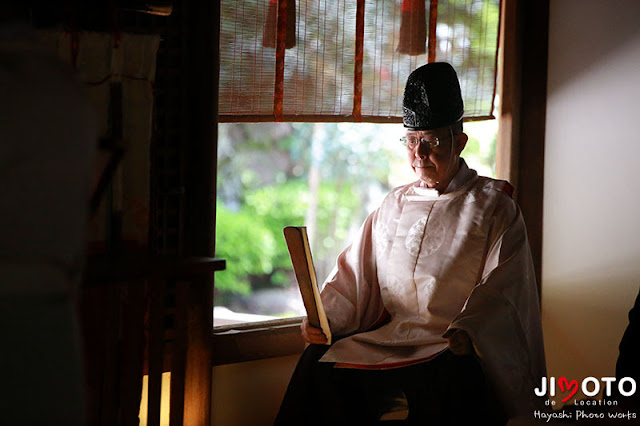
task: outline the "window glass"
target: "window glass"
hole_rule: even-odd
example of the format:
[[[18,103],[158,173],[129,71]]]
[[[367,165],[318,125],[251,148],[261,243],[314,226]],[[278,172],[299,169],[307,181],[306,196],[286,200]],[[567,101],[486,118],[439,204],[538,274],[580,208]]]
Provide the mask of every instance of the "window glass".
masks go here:
[[[328,276],[338,255],[358,230],[368,214],[374,211],[391,188],[416,180],[406,158],[406,150],[399,141],[405,132],[402,124],[336,123],[232,123],[219,125],[216,237],[216,257],[226,259],[227,269],[215,277],[214,326],[306,315],[292,269],[282,231],[283,227],[291,225],[307,226],[319,283]],[[491,176],[495,175],[495,149],[498,120],[464,124],[469,140],[462,155],[470,166],[482,175]]]

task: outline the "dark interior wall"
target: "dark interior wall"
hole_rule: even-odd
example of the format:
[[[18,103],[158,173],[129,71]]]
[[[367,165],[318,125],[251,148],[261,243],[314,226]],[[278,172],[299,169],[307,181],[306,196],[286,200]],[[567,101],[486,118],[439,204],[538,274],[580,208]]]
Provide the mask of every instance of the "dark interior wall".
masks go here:
[[[186,65],[186,38],[183,30],[187,26],[183,7],[176,5],[171,16],[158,16],[122,9],[126,4],[135,2],[100,0],[61,0],[49,2],[28,2],[28,20],[37,28],[62,28],[67,31],[125,32],[160,35],[161,39],[157,57],[156,77],[154,83],[153,129],[150,154],[150,174],[149,253],[167,255],[184,254],[184,245],[185,167],[189,137],[187,131],[189,127],[186,94],[186,84],[188,72]],[[115,8],[116,3],[122,7]]]
[[[38,28],[61,27],[68,31],[127,32],[160,35],[161,40],[157,58],[157,69],[154,90],[153,132],[149,156],[151,167],[148,255],[193,256],[213,256],[214,226],[216,130],[215,122],[216,94],[216,53],[217,41],[216,18],[218,2],[176,1],[171,16],[155,16],[125,10],[121,7],[131,1],[67,1],[58,7],[50,3],[31,3],[27,18]],[[185,315],[188,319],[188,348],[182,360],[186,362],[184,394],[184,418],[185,424],[210,424],[212,299],[212,273],[207,278],[190,281]],[[92,334],[87,362],[90,377],[96,388],[102,389],[105,383],[124,383],[123,377],[104,378],[118,374],[126,363],[107,370],[105,360],[125,356],[123,351],[113,354],[114,346],[104,346],[106,335],[119,328],[128,329],[127,324],[117,324],[124,319],[118,312],[123,312],[121,288],[115,281],[83,300],[83,311],[92,313],[90,318],[85,317],[84,328],[99,332]],[[160,318],[170,330],[175,322],[175,310],[178,283],[170,279],[162,303],[167,313]],[[92,406],[107,409],[102,403],[111,397],[97,394]],[[149,300],[140,298],[137,303],[145,306]],[[113,295],[109,298],[101,297],[105,292]],[[135,372],[132,386],[137,386]],[[139,389],[133,389],[132,394],[140,394]],[[97,326],[105,323],[111,324],[104,328]],[[138,411],[134,403],[130,411]]]

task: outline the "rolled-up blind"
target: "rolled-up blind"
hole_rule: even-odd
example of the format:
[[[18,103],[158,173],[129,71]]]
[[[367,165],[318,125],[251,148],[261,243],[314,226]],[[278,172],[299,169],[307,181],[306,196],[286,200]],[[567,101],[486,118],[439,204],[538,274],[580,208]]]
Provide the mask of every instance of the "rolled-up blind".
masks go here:
[[[258,121],[341,121],[402,122],[402,97],[407,76],[414,69],[428,62],[443,61],[451,63],[458,72],[465,103],[465,120],[492,119],[495,91],[500,9],[499,0],[221,0],[219,122]]]

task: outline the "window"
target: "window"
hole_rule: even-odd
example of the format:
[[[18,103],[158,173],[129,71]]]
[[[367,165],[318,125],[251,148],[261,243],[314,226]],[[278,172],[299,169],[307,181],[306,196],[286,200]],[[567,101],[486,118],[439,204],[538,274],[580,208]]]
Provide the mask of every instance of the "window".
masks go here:
[[[319,283],[328,276],[338,255],[357,231],[368,214],[376,208],[391,188],[417,180],[407,164],[405,151],[399,141],[405,130],[401,124],[341,123],[238,123],[219,125],[218,163],[217,240],[218,256],[226,259],[227,269],[216,277],[214,326],[300,316],[305,313],[281,229],[288,225],[304,225],[308,227]],[[482,175],[495,176],[495,147],[497,131],[497,120],[464,124],[470,137],[462,156]]]
[[[360,123],[349,126],[370,126],[358,122],[379,123],[401,123],[400,104],[406,76],[418,66],[431,61],[449,61],[458,70],[469,120],[492,119],[496,77],[498,30],[500,18],[500,0],[415,1],[407,0],[388,2],[377,0],[285,0],[296,9],[283,8],[284,0],[258,0],[254,2],[221,0],[219,108],[220,136],[220,150],[225,148],[226,126],[275,126],[264,122],[279,122],[289,129],[303,126],[338,128],[337,122]],[[260,324],[217,327],[214,353],[217,363],[233,362],[291,353],[301,349],[298,327],[292,321],[290,326],[273,326]],[[235,170],[236,176],[229,179],[221,174],[225,153],[221,151],[218,178],[217,256],[227,258],[227,271],[216,275],[216,305],[223,305],[233,298],[243,298],[261,279],[250,274],[243,284],[221,281],[223,275],[230,275],[233,259],[225,251],[223,223],[225,213],[243,211],[237,195],[229,192],[242,189],[237,182],[251,182],[252,171]],[[258,275],[270,275],[270,285],[286,287],[286,273],[273,261],[264,263]],[[463,156],[469,161],[471,150],[485,156],[495,151],[495,137],[480,138],[492,144],[470,142]],[[303,180],[307,168],[301,175],[274,173],[275,179],[286,185],[290,178]],[[345,245],[333,235],[326,243],[338,250]],[[261,169],[274,168],[277,163],[263,160]],[[280,239],[282,248],[286,249],[279,229],[271,241]],[[241,239],[230,238],[227,245],[238,246]],[[278,152],[284,142],[275,141],[271,147]],[[248,335],[232,332],[230,328],[247,331]],[[466,123],[465,132],[471,133],[472,124]],[[319,251],[314,249],[316,263],[321,257]],[[316,237],[316,242],[321,240],[324,251],[325,237]],[[326,256],[327,261],[334,262],[336,256]],[[399,136],[394,136],[390,142],[395,143]],[[280,339],[274,348],[273,338]],[[238,286],[234,292],[229,286]]]

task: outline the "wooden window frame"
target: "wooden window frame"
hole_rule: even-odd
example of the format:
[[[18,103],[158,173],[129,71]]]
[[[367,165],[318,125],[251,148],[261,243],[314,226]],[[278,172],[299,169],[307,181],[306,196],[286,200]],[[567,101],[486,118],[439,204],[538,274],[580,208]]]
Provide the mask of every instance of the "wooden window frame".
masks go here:
[[[526,2],[519,0],[501,0],[502,15],[500,33],[499,82],[500,107],[498,113],[499,127],[496,168],[498,178],[510,180],[517,188],[516,199],[519,204],[528,229],[528,235],[540,291],[542,240],[542,193],[544,169],[544,141],[545,129],[549,0]],[[300,334],[301,317],[287,319],[214,327],[213,332],[213,366],[219,365],[298,354],[306,347]]]

